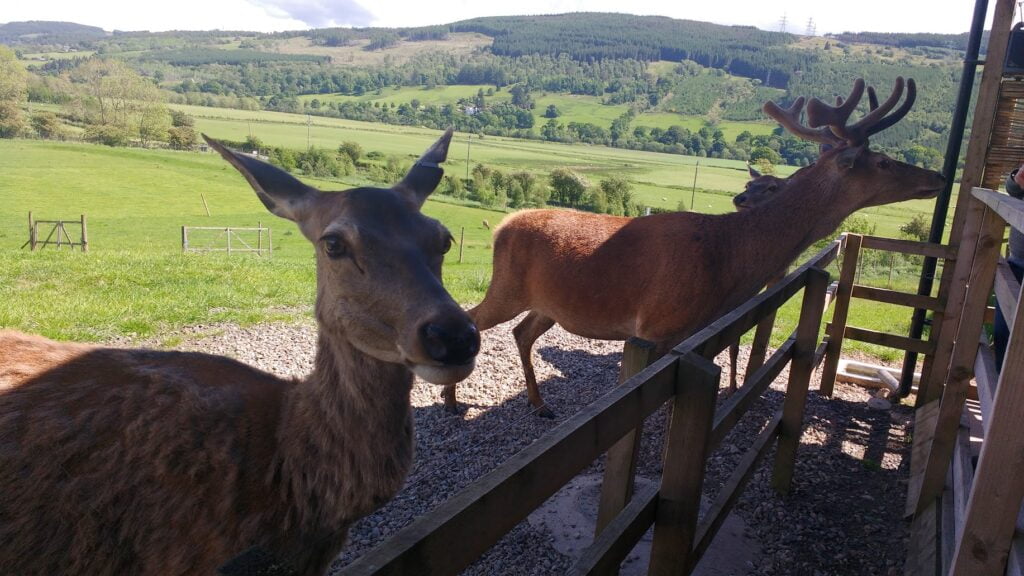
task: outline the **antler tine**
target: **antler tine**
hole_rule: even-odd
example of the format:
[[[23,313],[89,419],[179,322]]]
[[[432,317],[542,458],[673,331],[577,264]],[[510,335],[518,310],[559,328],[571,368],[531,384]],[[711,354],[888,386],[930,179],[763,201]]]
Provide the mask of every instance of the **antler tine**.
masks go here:
[[[807,106],[808,124],[812,127],[818,127],[827,126],[840,140],[851,141],[851,136],[846,128],[846,124],[850,116],[856,108],[863,94],[865,86],[863,78],[859,78],[855,81],[853,89],[845,102],[837,106],[830,106],[816,98],[812,98]]]
[[[878,108],[879,104],[876,92],[873,86],[868,86],[867,89],[869,101],[869,110],[872,111]]]
[[[847,139],[852,143],[862,143],[866,141],[868,136],[878,131],[873,128],[885,119],[885,115],[888,114],[899,101],[903,94],[904,86],[904,79],[901,77],[897,77],[894,89],[889,98],[879,106],[874,107],[862,118],[855,124],[845,129],[849,136]]]
[[[873,125],[868,127],[865,133],[865,138],[882,131],[898,122],[907,114],[913,105],[916,99],[916,84],[912,78],[908,78],[906,81],[907,97],[903,104],[893,113],[879,120]]]
[[[806,99],[801,96],[796,99],[792,105],[784,109],[771,101],[766,102],[763,107],[763,111],[769,116],[774,119],[788,131],[801,139],[812,141],[828,146],[835,146],[843,142],[827,127],[815,129],[800,124],[800,116]]]

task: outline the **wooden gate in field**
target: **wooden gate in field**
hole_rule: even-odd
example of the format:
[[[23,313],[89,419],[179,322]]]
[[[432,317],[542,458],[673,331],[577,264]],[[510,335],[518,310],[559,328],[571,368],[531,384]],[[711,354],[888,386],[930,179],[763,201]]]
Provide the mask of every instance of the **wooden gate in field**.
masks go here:
[[[35,220],[31,211],[28,215],[29,227],[29,239],[20,248],[30,247],[31,252],[49,245],[59,248],[66,247],[73,249],[79,246],[83,252],[88,251],[87,228],[86,216],[82,214],[78,220]],[[68,233],[68,227],[78,226],[77,241]],[[50,228],[45,238],[41,240],[40,225]]]
[[[182,252],[225,252],[229,254],[238,253],[255,253],[261,257],[264,253],[272,254],[273,250],[271,229],[262,227],[262,223],[258,223],[257,227],[199,227],[181,226],[181,232]]]
[[[825,351],[817,339],[822,316],[829,300],[828,274],[822,269],[835,258],[841,244],[837,241],[781,281],[674,348],[669,354],[648,364],[648,351],[628,342],[622,359],[625,382],[495,469],[342,570],[340,575],[449,575],[459,573],[604,452],[608,452],[598,516],[598,532],[569,574],[616,574],[625,557],[651,525],[655,526],[650,569],[651,574],[687,574],[695,567],[742,492],[761,458],[776,445],[773,485],[783,493],[791,486],[810,376]],[[761,396],[788,364],[791,372],[783,406],[752,443],[707,513],[699,514],[706,459],[757,398]],[[757,325],[759,334],[770,333],[776,310],[802,290],[803,294],[799,325],[785,343],[765,360],[767,338],[756,338],[744,385],[716,409],[720,370],[711,360]],[[668,401],[673,409],[667,433],[661,482],[634,493],[635,458],[644,420]]]

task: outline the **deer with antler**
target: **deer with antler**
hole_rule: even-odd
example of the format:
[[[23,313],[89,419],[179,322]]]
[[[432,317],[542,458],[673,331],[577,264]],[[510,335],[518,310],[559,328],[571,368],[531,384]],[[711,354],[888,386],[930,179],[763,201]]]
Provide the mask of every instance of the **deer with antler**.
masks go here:
[[[730,214],[666,213],[635,219],[562,210],[530,210],[508,216],[495,232],[492,281],[483,301],[469,312],[481,331],[529,312],[513,330],[525,373],[529,401],[545,415],[551,415],[539,393],[531,359],[533,342],[556,323],[574,334],[597,339],[620,340],[635,336],[657,343],[662,352],[756,294],[775,275],[815,241],[828,235],[851,213],[865,207],[936,196],[945,181],[940,174],[900,162],[868,148],[869,137],[896,123],[908,113],[917,94],[914,82],[898,78],[891,96],[854,123],[848,122],[865,90],[864,80],[858,79],[846,101],[832,107],[815,98],[807,104],[808,127],[799,122],[806,98],[800,97],[786,110],[769,101],[763,110],[797,137],[820,143],[825,150],[817,162],[788,176],[769,202]],[[454,387],[445,388],[442,395],[449,410],[457,409]],[[906,100],[897,108],[906,88]]]
[[[403,181],[389,189],[361,188],[328,194],[306,185],[278,168],[208,141],[249,182],[270,212],[293,221],[315,248],[317,275],[315,314],[319,331],[314,370],[302,381],[283,380],[227,358],[199,353],[116,349],[56,342],[7,330],[0,335],[0,574],[166,575],[171,574],[322,574],[344,544],[350,524],[388,501],[402,486],[413,458],[413,423],[409,397],[415,374],[434,384],[452,384],[471,374],[480,336],[468,316],[447,293],[441,283],[442,260],[453,239],[442,224],[422,214],[420,208],[439,182],[452,133],[450,129],[413,167]]]

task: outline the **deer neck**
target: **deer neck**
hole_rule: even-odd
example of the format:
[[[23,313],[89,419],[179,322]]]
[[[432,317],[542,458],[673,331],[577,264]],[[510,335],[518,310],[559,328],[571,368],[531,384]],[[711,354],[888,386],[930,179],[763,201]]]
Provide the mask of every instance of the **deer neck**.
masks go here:
[[[283,489],[290,498],[300,503],[294,510],[293,522],[307,528],[324,527],[343,530],[352,519],[370,513],[393,496],[402,485],[412,462],[413,434],[410,400],[413,375],[405,366],[378,360],[357,350],[343,333],[332,332],[321,325],[314,371],[291,390],[284,407],[278,441]]]

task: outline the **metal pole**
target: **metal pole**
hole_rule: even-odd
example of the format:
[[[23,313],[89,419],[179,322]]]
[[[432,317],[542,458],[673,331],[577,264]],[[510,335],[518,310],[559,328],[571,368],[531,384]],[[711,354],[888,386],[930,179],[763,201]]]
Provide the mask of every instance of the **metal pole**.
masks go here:
[[[965,56],[961,81],[947,144],[943,172],[946,182],[945,186],[938,196],[930,228],[929,243],[941,243],[950,201],[955,173],[960,152],[976,71],[979,64],[978,57],[988,4],[988,0],[976,0],[974,13]],[[900,383],[896,396],[900,398],[906,397],[910,392],[917,361],[917,353],[907,351],[903,364]],[[935,257],[926,257],[924,261],[917,294],[926,296],[931,294],[937,262]],[[916,339],[922,335],[926,312],[922,309],[914,309],[909,336]]]

